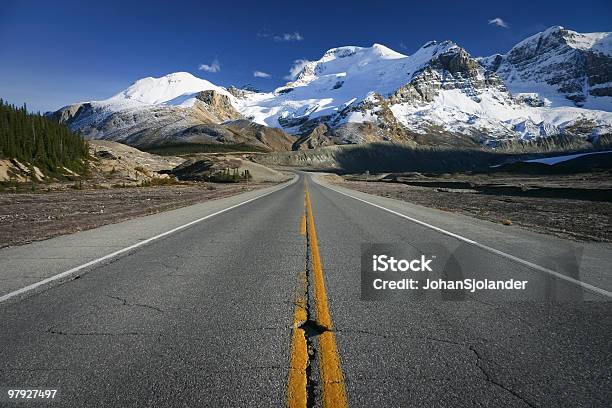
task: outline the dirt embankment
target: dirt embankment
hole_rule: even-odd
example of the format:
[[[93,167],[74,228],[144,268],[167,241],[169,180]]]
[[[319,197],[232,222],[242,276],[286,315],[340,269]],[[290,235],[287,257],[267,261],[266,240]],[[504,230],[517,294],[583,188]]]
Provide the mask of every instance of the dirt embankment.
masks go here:
[[[369,182],[365,182],[365,176],[347,176],[341,180],[336,176],[328,181],[349,188],[372,194],[401,200],[446,211],[456,212],[506,225],[517,225],[537,231],[575,240],[612,242],[612,173],[605,171],[596,173],[557,176],[551,175],[541,176],[504,174],[482,175],[471,175],[467,174],[427,176],[419,173],[378,177],[374,175],[369,176]]]
[[[137,187],[84,190],[55,191],[44,193],[0,193],[0,247],[19,245],[56,236],[94,228],[140,216],[156,213],[205,201],[224,197],[272,185],[271,183],[225,184],[200,183],[195,185],[175,185],[151,187]]]
[[[93,140],[88,142],[90,157],[87,164],[87,171],[80,174],[74,172],[66,168],[57,168],[52,172],[45,173],[39,168],[27,162],[22,163],[15,159],[0,159],[0,190],[58,190],[74,188],[76,182],[80,188],[109,188],[115,186],[133,186],[159,182],[166,183],[172,180],[170,176],[158,172],[171,169],[184,162],[183,158],[171,156],[161,156],[150,154],[120,143],[109,141]]]
[[[87,185],[106,188],[119,185],[133,186],[159,179],[170,179],[168,175],[158,173],[162,171],[172,169],[186,160],[179,157],[154,155],[120,143],[102,140],[91,140],[89,144],[92,159],[90,163],[90,174],[86,181]]]
[[[247,159],[249,155],[237,153],[239,154],[194,154],[182,156],[186,161],[172,170],[168,172],[180,180],[193,181],[214,181],[224,175],[225,172],[238,175],[241,180],[245,181],[247,180],[257,182],[281,182],[291,179],[293,175],[267,167]]]
[[[13,191],[22,190],[64,190],[74,188],[84,189],[161,185],[173,184],[178,179],[173,170],[187,161],[193,162],[204,161],[208,172],[179,180],[199,180],[210,181],[212,173],[228,170],[242,174],[247,171],[251,182],[278,182],[287,180],[290,176],[249,160],[249,155],[244,153],[226,154],[189,154],[181,156],[162,156],[145,152],[124,144],[103,140],[89,140],[90,157],[87,174],[77,174],[67,169],[57,169],[54,177],[43,174],[38,168],[14,160],[0,159],[0,191],[5,190]]]
[[[163,156],[147,153],[126,145],[110,141],[93,140],[89,142],[90,158],[87,174],[66,173],[63,177],[49,177],[28,166],[13,160],[0,160],[0,247],[18,245],[59,235],[67,234],[129,219],[240,193],[272,185],[290,179],[292,175],[274,170],[248,160],[245,155],[191,155],[183,157]],[[212,183],[206,178],[185,178],[192,181],[179,181],[173,171],[177,166],[195,160],[205,162],[218,171],[231,169],[248,177],[227,183]]]

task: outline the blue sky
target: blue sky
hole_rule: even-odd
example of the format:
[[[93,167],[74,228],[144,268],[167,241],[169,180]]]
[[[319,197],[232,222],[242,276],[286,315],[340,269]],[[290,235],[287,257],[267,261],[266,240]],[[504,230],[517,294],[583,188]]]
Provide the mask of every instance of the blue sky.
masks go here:
[[[506,51],[519,40],[553,25],[559,25],[581,32],[612,31],[612,5],[610,1],[484,1],[462,2],[456,1],[382,2],[366,1],[338,2],[294,1],[290,2],[148,1],[23,1],[3,0],[0,5],[0,97],[19,104],[26,102],[32,110],[53,110],[73,102],[108,98],[141,77],[159,76],[178,71],[187,71],[223,86],[251,84],[261,89],[269,90],[283,83],[294,61],[301,59],[318,59],[327,49],[344,45],[369,46],[374,43],[380,43],[406,54],[412,53],[427,41],[451,39],[477,57]],[[255,70],[270,75],[254,77]]]

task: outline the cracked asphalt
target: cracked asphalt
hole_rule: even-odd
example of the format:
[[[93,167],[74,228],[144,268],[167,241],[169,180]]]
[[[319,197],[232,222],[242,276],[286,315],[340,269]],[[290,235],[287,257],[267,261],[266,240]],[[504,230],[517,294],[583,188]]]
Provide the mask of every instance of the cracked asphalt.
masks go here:
[[[193,407],[277,407],[285,405],[298,274],[304,272],[307,249],[306,238],[299,232],[304,206],[304,184],[307,176],[301,175],[300,182],[129,252],[74,279],[17,301],[0,305],[0,388],[58,388],[58,400],[39,405],[69,407]],[[612,399],[612,303],[586,301],[556,304],[540,302],[498,302],[491,298],[474,296],[459,302],[425,298],[417,301],[360,301],[361,244],[368,243],[404,243],[424,252],[432,251],[431,243],[451,245],[451,238],[345,196],[310,181],[309,187],[334,330],[349,403],[352,407],[572,407],[576,406],[607,407]],[[494,264],[496,276],[517,277],[542,274],[476,247],[460,253],[463,266],[486,271]],[[609,263],[612,258],[594,259],[588,275],[598,284],[610,281],[596,272]],[[528,256],[526,244],[511,239],[499,245],[515,246],[516,256]],[[489,227],[481,220],[472,226],[465,222],[461,227],[479,235]],[[36,406],[35,402],[12,404],[0,398],[0,406]],[[568,285],[567,292],[583,292],[581,288]],[[558,243],[537,237],[541,245]],[[444,217],[438,212],[430,212],[430,217]],[[609,254],[607,247],[596,253]],[[525,241],[534,238],[525,232]]]

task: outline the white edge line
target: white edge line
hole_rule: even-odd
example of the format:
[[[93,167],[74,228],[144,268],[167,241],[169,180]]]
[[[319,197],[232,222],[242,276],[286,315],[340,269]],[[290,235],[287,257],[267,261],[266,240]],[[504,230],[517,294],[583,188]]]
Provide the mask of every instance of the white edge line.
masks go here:
[[[317,184],[343,195],[368,204],[393,214],[409,220],[413,222],[462,241],[490,252],[501,256],[529,267],[582,287],[605,297],[612,298],[612,292],[600,288],[564,275],[555,271],[541,266],[480,243],[462,236],[413,218],[368,201],[343,192],[324,184],[317,182]]]
[[[91,266],[112,258],[169,235],[212,217],[266,196],[273,193],[281,190],[295,183],[298,177],[296,177],[285,185],[268,192],[262,195],[252,198],[190,222],[129,246],[83,264],[66,271],[42,280],[17,290],[4,295],[0,297],[0,303],[4,302],[10,299],[30,291],[46,284],[69,276],[79,271]]]

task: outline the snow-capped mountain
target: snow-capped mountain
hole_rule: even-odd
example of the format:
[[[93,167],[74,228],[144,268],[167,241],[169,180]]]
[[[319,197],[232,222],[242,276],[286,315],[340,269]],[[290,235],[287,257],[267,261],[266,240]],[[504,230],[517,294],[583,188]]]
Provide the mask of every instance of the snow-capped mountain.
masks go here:
[[[198,92],[210,90],[215,91],[221,94],[229,95],[224,88],[216,86],[210,82],[206,80],[198,78],[186,72],[178,72],[159,78],[148,77],[137,81],[125,90],[112,97],[107,100],[108,104],[117,105],[128,105],[136,106],[161,104],[191,106],[195,103],[195,97]]]
[[[343,142],[360,142],[374,140],[410,140],[408,132],[397,121],[402,119],[394,115],[390,109],[393,104],[390,98],[422,73],[425,68],[443,56],[459,52],[460,48],[449,40],[443,43],[429,42],[410,57],[378,44],[368,47],[351,46],[335,48],[326,52],[321,59],[306,64],[295,80],[271,93],[252,93],[238,101],[238,109],[254,121],[271,126],[281,126],[290,133],[305,134],[322,123],[330,128],[330,135]],[[373,123],[381,126],[369,128],[355,126],[364,123]],[[437,85],[432,82],[420,88],[429,95],[434,91],[424,89],[430,84],[434,89]]]
[[[504,55],[499,54],[480,60],[486,67],[499,75],[514,94],[529,93],[537,93],[540,99],[539,103],[547,103],[554,107],[568,105],[568,100],[576,106],[610,111],[612,103],[610,99],[600,97],[612,97],[612,33],[595,33],[581,34],[556,25],[545,31],[532,36],[520,42]]]
[[[112,140],[143,147],[178,142],[248,144],[267,150],[289,149],[294,141],[280,129],[273,129],[244,120],[242,115],[235,109],[236,99],[228,90],[185,72],[178,72],[159,78],[148,77],[137,81],[125,90],[105,100],[80,103],[62,108],[52,115],[89,138]]]
[[[233,88],[225,89],[186,73],[178,73],[159,78],[146,78],[138,81],[124,91],[104,101],[81,103],[60,109],[54,115],[89,137],[117,140],[137,145],[149,145],[176,142],[196,142],[247,143],[272,149],[311,148],[336,143],[359,143],[384,140],[425,143],[474,144],[497,145],[500,140],[531,139],[564,135],[595,141],[612,134],[612,57],[609,33],[579,34],[556,26],[519,43],[506,54],[474,59],[466,50],[451,41],[428,42],[411,55],[404,55],[379,44],[368,47],[347,46],[330,49],[319,60],[306,63],[294,80],[270,93]]]
[[[329,50],[319,60],[306,64],[295,80],[271,93],[251,94],[238,101],[240,111],[257,122],[272,126],[280,126],[291,133],[306,134],[323,122],[329,129],[325,134],[338,142],[359,142],[375,140],[409,140],[421,135],[444,134],[490,143],[503,139],[529,139],[579,131],[580,136],[593,138],[612,132],[612,98],[598,94],[590,97],[600,110],[578,108],[561,94],[556,98],[562,101],[552,105],[548,99],[536,92],[546,86],[545,77],[531,83],[516,81],[512,82],[513,87],[523,86],[520,92],[514,93],[502,76],[488,64],[488,59],[473,59],[465,49],[450,41],[438,42],[430,41],[410,56],[403,55],[378,44],[368,47],[342,47]],[[551,65],[548,55],[542,55],[540,65]],[[558,75],[563,74],[567,67],[558,66]],[[374,123],[374,127],[364,127],[363,123]]]
[[[185,72],[178,72],[159,78],[148,77],[137,81],[125,90],[105,100],[80,103],[63,108],[55,113],[62,121],[66,121],[73,129],[77,129],[86,135],[94,138],[115,139],[138,132],[151,126],[180,128],[188,125],[197,123],[191,111],[183,108],[200,107],[200,99],[207,95],[213,95],[227,100],[231,97],[226,90],[211,83]],[[211,111],[211,122],[217,122],[223,120]],[[236,112],[229,112],[226,116],[240,115]],[[231,108],[231,103],[227,106]]]

